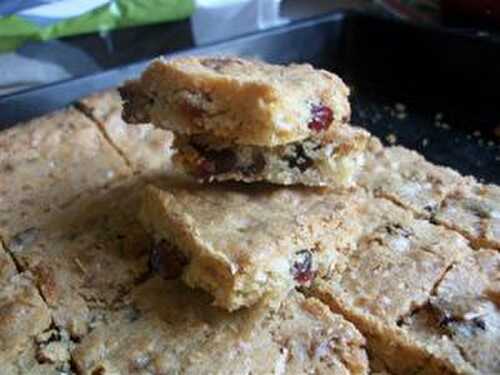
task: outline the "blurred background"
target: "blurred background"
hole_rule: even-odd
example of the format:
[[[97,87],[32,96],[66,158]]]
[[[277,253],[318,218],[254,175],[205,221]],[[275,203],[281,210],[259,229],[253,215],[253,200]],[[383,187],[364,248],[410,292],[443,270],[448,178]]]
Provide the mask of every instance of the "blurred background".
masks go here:
[[[221,0],[1,0],[0,5],[0,95],[6,95],[33,87],[85,75],[157,56],[165,53],[211,43],[240,35],[274,27],[341,9],[373,13],[431,25],[435,27],[446,27],[460,32],[485,36],[496,35],[500,21],[500,0],[386,0]]]

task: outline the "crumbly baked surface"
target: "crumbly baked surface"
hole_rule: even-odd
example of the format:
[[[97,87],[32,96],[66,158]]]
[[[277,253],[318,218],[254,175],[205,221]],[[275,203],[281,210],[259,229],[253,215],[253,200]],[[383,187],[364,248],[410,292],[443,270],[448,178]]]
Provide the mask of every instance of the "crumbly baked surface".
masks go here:
[[[417,216],[430,219],[460,233],[469,239],[475,248],[483,247],[500,249],[500,188],[496,185],[486,185],[478,183],[471,177],[464,177],[452,169],[432,164],[419,154],[413,151],[400,147],[391,147],[383,148],[378,139],[373,137],[369,140],[365,157],[365,164],[355,179],[355,183],[363,187],[375,195],[386,198],[414,212]]]
[[[0,240],[0,283],[8,282],[11,277],[17,274],[16,268],[12,257],[5,251]]]
[[[325,249],[326,230],[334,231],[347,217],[359,201],[367,199],[363,193],[335,194],[304,189],[283,189],[266,186],[202,186],[198,185],[179,189],[162,190],[152,186],[146,191],[140,216],[143,223],[155,236],[160,252],[181,253],[185,266],[182,276],[188,285],[208,290],[215,298],[214,303],[229,310],[251,305],[267,293],[275,293],[277,302],[280,295],[297,285],[308,285],[316,275],[327,274],[336,260],[334,253]],[[328,237],[331,241],[328,246],[348,241],[354,228],[348,225],[342,235]]]
[[[97,125],[81,112],[73,108],[31,121],[0,133],[0,235],[0,244],[5,244],[8,252],[0,251],[1,314],[3,322],[0,331],[0,361],[2,374],[72,374],[70,362],[71,350],[94,324],[120,303],[121,297],[136,284],[142,275],[149,272],[148,262],[150,241],[137,221],[132,199],[120,200],[117,194],[130,184],[133,172],[110,144]],[[21,274],[17,274],[14,259]],[[129,211],[123,212],[123,207],[129,207]]]
[[[28,237],[34,226],[40,226],[53,215],[69,204],[84,191],[108,185],[130,174],[130,170],[104,138],[95,124],[79,111],[71,108],[20,125],[0,133],[0,234],[6,242],[22,237]]]
[[[106,312],[120,305],[122,297],[150,272],[148,264],[152,242],[136,218],[139,199],[133,191],[142,187],[132,185],[113,188],[99,191],[80,198],[53,222],[50,228],[35,228],[28,240],[10,246],[10,250],[23,270],[31,272],[36,283],[51,312],[56,327],[67,332],[72,339],[79,340],[87,334],[96,320],[103,319]]]
[[[177,136],[175,144],[178,151],[174,158],[188,173],[206,181],[218,181],[233,180],[249,182],[264,181],[284,185],[294,185],[299,184],[313,186],[348,186],[352,185],[354,175],[360,169],[364,161],[363,152],[369,136],[364,130],[341,124],[332,129],[329,134],[321,139],[313,137],[300,141],[273,147],[234,145],[230,146],[214,143],[202,136],[182,137]]]
[[[365,229],[355,247],[341,251],[345,257],[328,278],[316,279],[313,289],[313,293],[354,324],[366,336],[370,352],[385,363],[390,371],[396,374],[406,374],[420,371],[426,374],[471,373],[472,367],[466,360],[444,350],[440,352],[430,350],[423,341],[418,339],[406,325],[406,320],[411,319],[431,302],[443,281],[454,267],[462,262],[474,253],[463,237],[442,227],[434,225],[425,220],[414,219],[411,214],[386,200],[374,199],[363,212],[359,211],[359,219]]]
[[[146,173],[150,175],[172,174],[171,162],[173,133],[157,128],[150,124],[138,124],[135,126],[129,126],[123,121],[121,116],[122,108],[122,102],[117,90],[111,90],[105,92],[99,93],[83,99],[79,103],[79,107],[100,125],[112,144],[124,157],[135,173]]]
[[[167,281],[155,277],[134,290],[130,296],[127,309],[117,313],[113,322],[106,326],[99,326],[83,340],[74,353],[74,361],[81,374],[112,374],[135,373],[152,374],[167,373],[190,374],[338,374],[368,374],[367,361],[364,349],[364,339],[354,327],[338,315],[331,313],[327,307],[314,298],[305,298],[295,291],[285,300],[278,311],[272,312],[263,304],[251,309],[244,309],[234,313],[229,313],[209,305],[210,297],[204,293],[190,289],[175,280]]]
[[[213,136],[229,144],[264,146],[274,146],[303,140],[315,136],[321,136],[329,127],[348,122],[350,117],[349,90],[339,77],[327,71],[314,69],[309,65],[295,65],[283,66],[233,57],[208,57],[204,58],[182,58],[167,60],[160,59],[153,61],[138,80],[127,82],[120,90],[124,103],[124,119],[130,123],[150,122],[155,125],[181,134]]]
[[[495,374],[500,373],[500,300],[500,254],[496,251],[482,249],[476,252],[457,264],[453,265],[436,287],[434,292],[427,304],[403,321],[402,328],[407,331],[409,337],[434,356],[451,362],[450,366],[460,373],[483,374]]]
[[[396,203],[415,212],[419,216],[429,218],[436,212],[447,195],[456,188],[470,180],[463,177],[455,171],[449,168],[435,165],[429,162],[420,154],[402,147],[383,147],[376,138],[372,138],[368,148],[370,152],[365,152],[365,164],[356,180],[358,184],[373,192],[378,196],[392,200]]]
[[[33,341],[36,336],[49,328],[51,323],[50,313],[35,286],[29,274],[17,274],[17,273],[0,282],[0,363],[2,363],[2,371],[10,366],[14,369],[22,354],[31,346]],[[12,374],[21,373],[21,371],[11,372]]]
[[[450,193],[436,213],[434,219],[438,222],[461,233],[468,238],[477,247],[488,247],[500,249],[500,187],[496,185],[485,185],[477,184],[472,184],[464,185]]]

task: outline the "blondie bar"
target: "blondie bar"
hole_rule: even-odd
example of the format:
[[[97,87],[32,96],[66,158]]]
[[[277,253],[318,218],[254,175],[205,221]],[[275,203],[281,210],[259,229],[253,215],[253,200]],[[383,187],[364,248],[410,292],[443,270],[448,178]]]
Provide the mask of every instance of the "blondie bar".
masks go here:
[[[350,117],[349,90],[338,76],[323,70],[315,70],[309,65],[297,65],[281,66],[234,57],[208,57],[204,58],[181,58],[167,61],[162,59],[155,60],[145,71],[139,80],[127,82],[120,90],[124,103],[124,118],[128,123],[150,122],[157,126],[185,135],[209,135],[227,143],[271,147],[316,137],[339,124],[348,122]]]
[[[368,147],[370,151],[365,153],[365,164],[356,179],[357,184],[364,187],[378,196],[387,198],[402,206],[411,210],[420,216],[429,218],[436,212],[447,195],[458,186],[466,183],[469,179],[463,177],[455,171],[449,168],[435,165],[429,162],[420,154],[402,147],[391,147],[383,148],[376,138],[372,138]]]
[[[404,211],[388,201],[380,199],[375,199],[364,209],[365,215],[359,215],[359,221],[368,223],[369,227],[359,239],[356,247],[342,251],[345,257],[344,262],[339,262],[334,273],[325,278],[316,278],[312,290],[315,295],[331,306],[334,312],[338,312],[354,323],[367,338],[369,351],[375,357],[380,359],[392,373],[399,374],[419,373],[426,374],[447,374],[467,372],[472,369],[465,361],[456,359],[453,353],[429,351],[424,341],[418,341],[404,323],[429,304],[442,282],[449,274],[450,269],[474,253],[462,236],[439,226],[434,225],[425,220],[419,220],[407,215]]]
[[[349,216],[359,200],[366,199],[363,193],[337,194],[300,189],[280,189],[267,186],[202,186],[198,185],[166,191],[151,186],[146,191],[140,218],[147,229],[154,234],[159,252],[178,254],[175,258],[184,265],[183,278],[188,285],[205,289],[213,295],[215,305],[231,310],[253,304],[267,293],[276,294],[276,301],[280,300],[279,296],[297,285],[308,285],[317,274],[327,274],[335,261],[335,251],[325,251],[326,241],[330,247],[349,241],[352,229],[348,224],[342,232],[332,233]],[[327,238],[324,232],[329,229],[332,236]]]
[[[189,289],[177,280],[164,280],[156,276],[135,289],[130,297],[129,306],[110,323],[98,326],[84,339],[74,352],[74,362],[80,374],[117,374],[132,373],[171,374],[263,374],[368,374],[368,366],[364,345],[364,339],[354,326],[338,315],[331,313],[327,307],[314,298],[306,298],[294,291],[285,299],[277,311],[270,311],[264,301],[250,308],[231,313],[210,305],[210,297],[202,291]]]
[[[106,317],[107,312],[120,305],[123,296],[131,290],[137,282],[150,273],[149,254],[153,243],[136,218],[140,199],[134,191],[142,189],[132,182],[82,195],[55,218],[47,226],[33,228],[30,237],[11,242],[10,250],[23,271],[30,272],[50,310],[55,328],[62,332],[67,332],[71,339],[78,341],[87,334],[95,322]]]
[[[452,266],[445,276],[436,287],[430,299],[423,307],[404,319],[401,325],[402,329],[407,332],[408,337],[432,356],[440,359],[457,373],[484,374],[496,374],[500,373],[500,297],[500,253],[490,250],[479,250],[461,262]]]
[[[204,136],[177,137],[175,143],[178,152],[174,155],[174,161],[191,175],[203,180],[216,181],[234,180],[247,182],[266,181],[277,184],[288,185],[299,184],[313,186],[351,186],[354,175],[363,163],[363,151],[368,138],[368,133],[360,129],[343,124],[339,124],[321,139],[313,138],[274,147],[268,147],[245,145],[233,145],[229,146],[212,142]]]
[[[188,172],[201,180],[236,180],[248,182],[263,181],[286,185],[297,184],[317,186],[333,185],[348,186],[355,171],[359,169],[363,160],[362,154],[368,137],[368,132],[349,126],[350,108],[347,98],[349,90],[340,79],[331,73],[304,65],[281,66],[236,58],[186,58],[169,61],[155,60],[139,80],[128,82],[120,90],[124,103],[124,119],[129,122],[151,121],[156,126],[172,130],[176,135],[177,163]]]
[[[30,237],[34,227],[39,227],[54,214],[84,192],[111,184],[131,174],[131,172],[122,159],[107,142],[95,124],[79,111],[72,108],[42,117],[1,132],[0,138],[0,233],[8,247],[10,241],[18,241]]]

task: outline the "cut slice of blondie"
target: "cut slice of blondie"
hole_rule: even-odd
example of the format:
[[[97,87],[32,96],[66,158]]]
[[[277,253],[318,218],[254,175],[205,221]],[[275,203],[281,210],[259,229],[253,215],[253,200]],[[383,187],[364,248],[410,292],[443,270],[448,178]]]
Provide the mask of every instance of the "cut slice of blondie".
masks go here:
[[[10,242],[10,249],[21,269],[31,274],[51,313],[55,329],[65,333],[77,342],[87,334],[95,322],[106,318],[107,311],[111,311],[122,303],[123,296],[131,290],[137,282],[151,272],[148,263],[152,242],[137,219],[139,193],[144,186],[140,184],[130,183],[85,194],[81,196],[56,217],[48,226],[33,228],[29,237]]]
[[[437,212],[434,218],[437,222],[461,233],[469,239],[477,247],[491,247],[496,249],[500,249],[500,187],[495,185],[469,184],[462,186],[449,194]]]
[[[338,315],[331,313],[327,307],[314,298],[306,298],[294,291],[283,302],[277,311],[270,311],[264,301],[254,307],[231,313],[209,305],[210,297],[203,292],[189,289],[178,280],[167,281],[156,277],[149,280],[132,292],[128,306],[116,314],[115,318],[107,324],[98,325],[79,345],[73,353],[74,364],[81,375],[100,374],[122,374],[129,373],[201,375],[250,374],[258,375],[277,374],[368,374],[368,365],[364,345],[364,339],[354,326]]]
[[[370,151],[365,153],[365,164],[356,179],[356,183],[377,195],[391,200],[400,205],[411,210],[420,216],[428,218],[435,214],[445,197],[458,186],[467,182],[471,179],[465,178],[455,171],[449,168],[435,165],[429,162],[420,154],[402,147],[389,147],[383,148],[376,138],[371,138],[368,148]]]
[[[473,254],[465,239],[458,234],[424,220],[415,219],[403,210],[385,199],[375,199],[363,210],[359,210],[359,220],[366,229],[355,247],[341,251],[345,258],[327,278],[316,278],[312,290],[315,295],[355,324],[366,337],[368,341],[368,349],[375,358],[379,358],[387,367],[389,371],[395,374],[423,373],[428,374],[443,374],[466,373],[472,368],[464,358],[456,357],[454,353],[429,351],[424,341],[417,340],[411,331],[405,326],[405,322],[416,314],[431,301],[442,281],[454,266]]]
[[[215,304],[231,311],[252,304],[266,294],[273,294],[279,304],[280,296],[297,285],[308,285],[317,274],[327,274],[336,260],[334,251],[325,251],[326,242],[331,247],[349,241],[352,229],[350,225],[326,239],[325,231],[329,229],[332,234],[358,202],[366,198],[362,193],[330,194],[301,189],[276,189],[269,186],[204,186],[199,185],[179,189],[161,190],[152,186],[147,189],[141,214],[142,223],[155,235],[159,252],[182,254],[175,257],[186,265],[183,272],[183,278],[191,287],[199,287],[208,291],[215,297]]]
[[[500,253],[490,250],[479,250],[461,262],[454,265],[436,287],[434,292],[427,304],[410,316],[404,319],[401,326],[403,330],[407,331],[409,337],[425,349],[430,355],[448,361],[451,368],[460,373],[483,374],[500,374]]]
[[[22,241],[31,236],[35,227],[39,227],[76,198],[85,192],[103,187],[129,176],[132,172],[118,154],[108,143],[96,125],[82,113],[72,107],[19,125],[0,133],[0,235],[8,246],[10,241]]]
[[[363,153],[368,137],[368,133],[360,129],[341,124],[331,130],[322,139],[313,137],[303,140],[273,147],[267,147],[247,145],[231,145],[219,144],[215,141],[203,136],[177,137],[175,142],[178,152],[173,159],[190,174],[202,180],[215,181],[233,180],[249,182],[262,181],[285,185],[299,184],[313,186],[350,186],[354,175],[361,167],[364,161]]]
[[[180,58],[168,61],[162,59],[154,60],[139,80],[127,82],[120,90],[124,103],[124,119],[130,123],[150,122],[157,126],[185,135],[207,135],[215,137],[224,143],[271,147],[303,140],[312,137],[319,137],[329,129],[349,121],[351,109],[347,98],[350,91],[340,78],[324,70],[316,70],[309,65],[297,65],[281,66],[234,57],[208,57],[204,58]]]

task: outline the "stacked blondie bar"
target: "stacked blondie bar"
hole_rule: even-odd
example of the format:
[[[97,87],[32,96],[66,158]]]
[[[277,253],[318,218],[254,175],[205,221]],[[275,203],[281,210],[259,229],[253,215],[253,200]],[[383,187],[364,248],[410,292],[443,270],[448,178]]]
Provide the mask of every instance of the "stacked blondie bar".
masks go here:
[[[154,62],[147,84],[142,79],[125,86],[125,119],[154,123],[127,125],[121,120],[122,104],[116,91],[95,95],[65,110],[0,133],[0,374],[495,374],[500,372],[500,207],[500,189],[427,162],[422,156],[400,147],[383,148],[377,139],[348,124],[347,89],[337,77],[305,66],[279,67],[239,59],[213,58]],[[267,128],[258,144],[250,144],[259,128],[252,128],[243,106],[259,107],[251,121],[281,126]],[[244,133],[223,130],[241,118]],[[236,104],[228,110],[223,98],[230,92]],[[289,128],[275,119],[297,119]],[[253,168],[255,161],[265,161],[265,169]],[[195,180],[178,172],[181,165]],[[311,153],[319,145],[321,153]],[[292,155],[298,162],[288,163]]]

